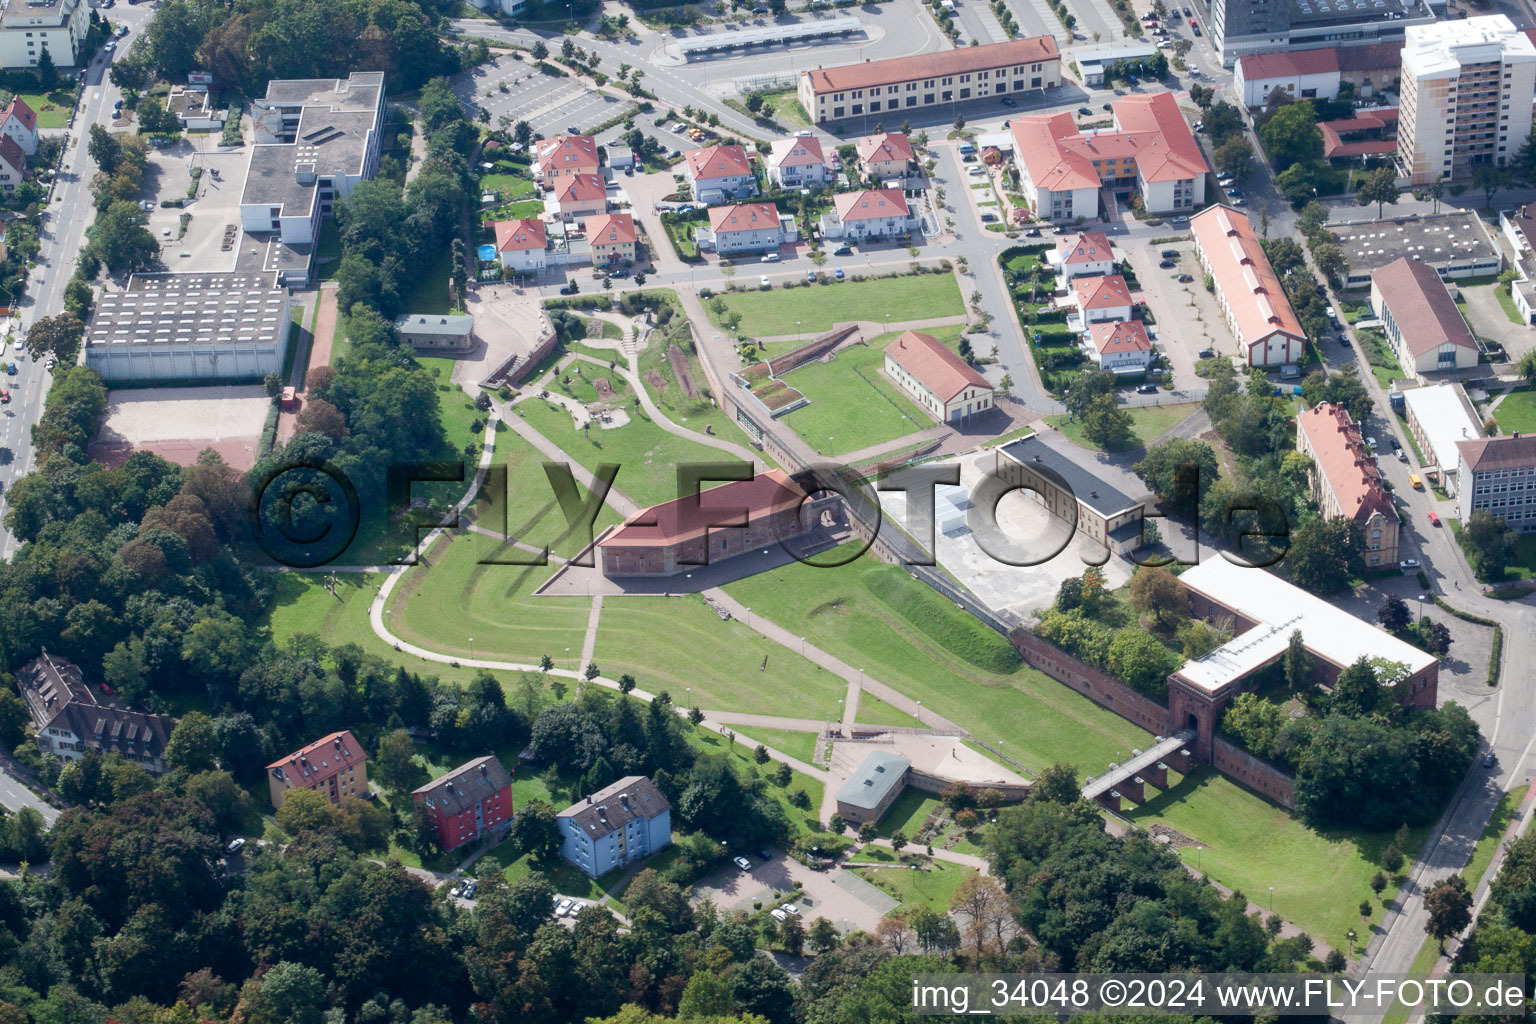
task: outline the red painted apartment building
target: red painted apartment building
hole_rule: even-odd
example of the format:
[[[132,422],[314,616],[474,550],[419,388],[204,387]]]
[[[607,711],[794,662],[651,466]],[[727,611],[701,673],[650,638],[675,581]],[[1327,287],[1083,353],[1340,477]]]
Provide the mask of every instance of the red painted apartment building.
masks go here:
[[[440,847],[447,852],[479,837],[513,818],[513,803],[510,775],[493,754],[466,763],[412,792],[413,804],[434,822]]]

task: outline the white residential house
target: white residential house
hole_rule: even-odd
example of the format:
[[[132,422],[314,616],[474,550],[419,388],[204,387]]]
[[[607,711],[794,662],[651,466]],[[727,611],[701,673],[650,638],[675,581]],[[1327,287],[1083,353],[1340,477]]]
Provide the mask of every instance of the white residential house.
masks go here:
[[[768,176],[770,181],[782,188],[820,187],[826,185],[831,177],[827,160],[820,140],[814,137],[797,137],[774,141],[768,159]]]
[[[26,173],[26,156],[13,138],[8,135],[0,135],[0,189],[9,194],[24,180]]]
[[[733,144],[707,147],[690,151],[685,154],[685,170],[692,198],[696,201],[712,205],[735,199],[744,199],[756,194],[758,190],[750,160],[742,146]]]
[[[494,222],[495,244],[501,264],[519,272],[538,273],[546,268],[548,243],[545,225],[539,219],[530,218],[518,220]]]
[[[1115,273],[1115,262],[1110,241],[1104,232],[1085,232],[1081,234],[1061,236],[1057,241],[1055,250],[1048,255],[1048,261],[1056,267],[1059,279],[1063,284],[1079,277],[1104,277]]]
[[[772,203],[748,203],[710,208],[709,213],[710,227],[696,236],[700,241],[713,246],[716,251],[723,256],[740,253],[777,251],[780,245],[794,237],[793,217],[779,213]],[[785,221],[788,221],[789,233],[787,238]]]
[[[590,216],[595,216],[605,213],[607,209],[607,188],[605,179],[599,174],[581,173],[555,178],[550,199],[546,200],[546,210],[565,221],[578,221]]]
[[[1153,355],[1153,347],[1142,322],[1138,320],[1093,323],[1089,329],[1086,351],[1101,369],[1128,374],[1147,371]]]
[[[822,231],[826,237],[850,240],[881,239],[895,238],[910,233],[918,227],[918,221],[912,216],[901,189],[882,189],[838,194],[834,197],[834,210],[823,215],[821,222]]]
[[[1072,282],[1074,303],[1080,323],[1085,330],[1093,323],[1127,321],[1132,319],[1133,304],[1124,278],[1117,274],[1098,277],[1079,277]]]
[[[37,114],[19,96],[13,98],[0,114],[0,133],[12,138],[27,156],[35,155],[38,143]]]

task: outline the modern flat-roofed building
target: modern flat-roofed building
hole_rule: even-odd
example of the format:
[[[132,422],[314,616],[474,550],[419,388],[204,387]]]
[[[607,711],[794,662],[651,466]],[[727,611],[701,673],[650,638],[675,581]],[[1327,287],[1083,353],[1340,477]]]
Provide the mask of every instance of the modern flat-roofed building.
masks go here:
[[[1046,35],[983,45],[804,71],[799,76],[798,98],[814,123],[821,124],[869,115],[894,115],[922,109],[1058,87],[1061,81],[1060,54],[1053,36]]]
[[[1434,0],[1248,0],[1213,0],[1207,25],[1212,45],[1218,50],[1223,66],[1230,67],[1245,55],[1308,50],[1343,45],[1400,44],[1407,26],[1432,23],[1444,6]]]
[[[799,537],[814,527],[801,513],[809,495],[787,474],[777,468],[748,480],[727,482],[638,512],[596,540],[600,569],[606,577],[673,576]]]
[[[1401,44],[1376,43],[1363,45],[1258,53],[1237,58],[1234,71],[1234,89],[1248,108],[1262,107],[1277,87],[1290,99],[1332,100],[1338,96],[1341,86],[1346,83],[1353,85],[1355,98],[1366,98],[1387,88],[1397,79],[1401,63]]]
[[[1531,133],[1533,99],[1536,95],[1536,45],[1502,13],[1408,27],[1403,51],[1400,96],[1401,113],[1397,162],[1399,174],[1415,187],[1439,181],[1470,178],[1477,165],[1507,166]]]
[[[1404,369],[1422,380],[1425,374],[1475,368],[1478,364],[1479,352],[1475,338],[1439,275],[1430,266],[1408,257],[1402,257],[1372,273],[1370,299],[1373,308]]]
[[[997,480],[1006,485],[1025,488],[1030,498],[1064,521],[1075,524],[1075,529],[1117,553],[1129,551],[1141,546],[1145,501],[1133,499],[1077,462],[1047,445],[1037,435],[1011,442],[996,449],[995,462]]]
[[[413,805],[433,823],[441,850],[449,851],[472,841],[511,821],[514,811],[511,788],[512,778],[496,756],[488,755],[467,762],[412,792]]]
[[[269,83],[265,98],[252,101],[250,109],[254,134],[240,206],[241,227],[250,234],[273,235],[285,246],[312,246],[318,241],[322,219],[332,213],[334,201],[347,198],[357,183],[375,176],[381,151],[385,96],[383,72],[353,72],[348,79],[276,80]]]
[[[931,335],[908,330],[885,348],[884,370],[886,374],[929,415],[939,422],[959,422],[993,409],[994,388],[975,369]]]
[[[394,322],[400,340],[410,345],[414,350],[430,354],[458,354],[469,351],[476,344],[473,332],[474,317],[467,315],[431,314],[405,314]]]
[[[1457,476],[1460,460],[1457,443],[1480,439],[1484,435],[1475,409],[1461,384],[1453,382],[1440,382],[1402,391],[1407,424],[1425,463],[1424,468],[1427,473],[1439,474],[1445,490],[1454,496],[1459,491]]]
[[[1323,518],[1343,517],[1359,525],[1365,542],[1364,559],[1368,567],[1384,568],[1397,565],[1401,518],[1390,495],[1384,487],[1378,464],[1366,450],[1360,430],[1342,404],[1322,403],[1297,415],[1298,436],[1297,449],[1312,460],[1310,475],[1312,496]]]
[[[1536,531],[1536,436],[1516,432],[1510,435],[1457,442],[1459,460],[1457,506],[1459,519],[1464,525],[1475,510],[1484,510],[1504,520],[1515,533]]]
[[[557,815],[557,824],[563,837],[561,856],[593,879],[659,851],[671,843],[670,804],[648,777],[628,776],[570,806]]]
[[[1448,211],[1437,215],[1423,215],[1394,219],[1329,223],[1329,231],[1336,236],[1348,263],[1345,285],[1347,289],[1368,287],[1374,271],[1404,256],[1408,256],[1433,268],[1443,278],[1450,280],[1497,275],[1503,267],[1503,256],[1478,216],[1471,211]]]
[[[267,765],[270,797],[274,808],[280,808],[287,793],[295,789],[308,789],[319,793],[335,805],[345,798],[364,798],[368,792],[367,757],[364,749],[348,729],[329,734]]]
[[[1213,279],[1218,303],[1249,367],[1266,367],[1300,362],[1304,351],[1305,335],[1279,281],[1246,216],[1232,207],[1217,204],[1190,218],[1196,255]]]
[[[92,748],[105,755],[116,754],[156,776],[166,771],[164,751],[176,721],[167,716],[131,710],[99,696],[84,680],[80,668],[67,659],[51,656],[44,649],[40,656],[16,671],[16,683],[27,706],[39,750],[66,761],[79,760]]]
[[[23,70],[36,68],[43,53],[47,53],[57,68],[67,68],[79,65],[90,26],[90,14],[86,0],[11,0],[0,14],[0,66],[7,70]]]
[[[86,365],[97,371],[108,385],[155,381],[194,384],[259,380],[284,368],[291,337],[290,296],[273,273],[154,274],[133,274],[124,290],[103,292],[96,301],[84,339]]]
[[[1039,216],[1056,221],[1098,216],[1098,190],[1107,189],[1123,202],[1138,194],[1146,211],[1159,214],[1189,212],[1204,204],[1206,175],[1209,168],[1172,93],[1162,92],[1120,98],[1112,102],[1113,128],[1083,132],[1067,112],[1024,116],[1013,119],[1014,157],[1028,206]]]
[[[1213,621],[1231,621],[1233,639],[1200,658],[1188,661],[1169,678],[1169,733],[1190,729],[1197,736],[1192,750],[1200,760],[1211,760],[1214,733],[1224,707],[1258,671],[1283,658],[1293,633],[1299,632],[1312,661],[1310,680],[1330,687],[1341,672],[1362,657],[1396,663],[1402,667],[1402,677],[1382,681],[1398,685],[1401,702],[1415,708],[1432,708],[1436,705],[1439,659],[1261,568],[1241,566],[1214,552],[1178,577],[1190,600],[1192,616]]]
[[[877,822],[897,800],[905,789],[912,762],[906,757],[882,751],[876,751],[869,754],[836,793],[836,813],[856,825],[866,822]]]

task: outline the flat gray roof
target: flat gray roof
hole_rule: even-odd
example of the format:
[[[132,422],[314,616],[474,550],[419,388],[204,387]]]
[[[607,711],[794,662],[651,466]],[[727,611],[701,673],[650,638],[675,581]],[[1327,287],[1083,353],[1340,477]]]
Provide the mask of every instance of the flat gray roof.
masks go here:
[[[279,286],[273,274],[161,274],[133,274],[126,290],[104,292],[97,300],[85,338],[87,348],[142,344],[216,345],[221,344],[272,344],[280,341],[288,328],[287,290]]]
[[[1010,443],[1002,447],[1001,451],[1018,464],[1054,471],[1070,487],[1078,501],[1104,517],[1109,518],[1144,503],[1133,499],[1098,477],[1092,471],[1046,445],[1036,434]],[[1133,530],[1140,530],[1135,524],[1125,524]]]
[[[376,109],[384,81],[384,72],[353,72],[346,80],[328,79],[273,80],[269,83],[265,102],[283,106],[325,105],[339,109]]]
[[[901,784],[912,762],[906,757],[878,751],[870,754],[838,791],[836,797],[837,802],[866,810],[873,810],[886,798],[893,789]]]
[[[295,142],[254,145],[252,151],[241,204],[281,205],[283,216],[300,216],[311,210],[317,191],[317,177],[331,177],[341,174],[361,175],[369,134],[376,122],[373,108],[363,111],[335,111],[325,107],[305,107],[302,112]],[[311,180],[304,182],[299,180],[302,169]]]
[[[1329,223],[1326,228],[1338,236],[1340,245],[1348,261],[1350,278],[1355,278],[1380,268],[1404,256],[1410,256],[1439,270],[1448,264],[1498,260],[1500,255],[1477,215],[1471,212],[1450,212],[1437,215],[1355,223]]]

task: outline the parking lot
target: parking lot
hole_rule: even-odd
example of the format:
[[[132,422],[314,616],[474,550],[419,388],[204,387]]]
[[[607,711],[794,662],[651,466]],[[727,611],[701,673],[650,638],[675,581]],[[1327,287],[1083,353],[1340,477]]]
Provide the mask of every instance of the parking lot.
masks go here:
[[[618,98],[591,91],[575,79],[542,74],[527,61],[505,56],[454,79],[456,93],[465,103],[488,111],[494,124],[504,115],[514,121],[527,120],[537,136],[550,137],[564,133],[572,126],[584,132],[635,106]]]
[[[749,858],[753,867],[744,871],[732,862],[693,888],[692,897],[696,901],[708,898],[721,910],[734,909],[753,910],[753,901],[761,901],[765,909],[777,895],[791,892],[797,880],[803,886],[795,901],[807,925],[818,917],[828,918],[843,934],[855,930],[874,931],[883,917],[899,904],[894,898],[850,872],[842,870],[819,872],[781,854],[766,862],[755,856]]]

